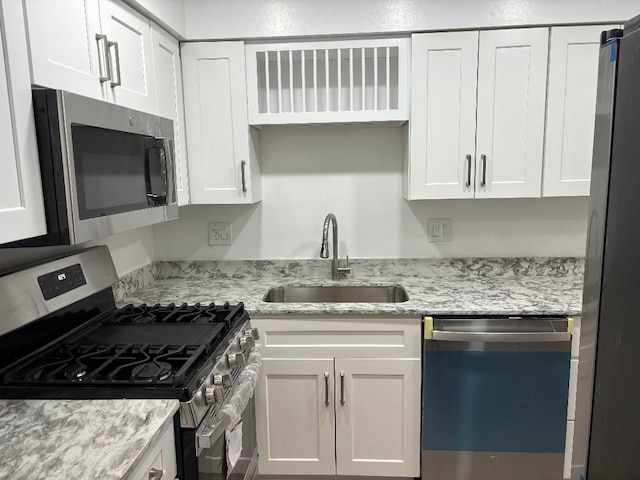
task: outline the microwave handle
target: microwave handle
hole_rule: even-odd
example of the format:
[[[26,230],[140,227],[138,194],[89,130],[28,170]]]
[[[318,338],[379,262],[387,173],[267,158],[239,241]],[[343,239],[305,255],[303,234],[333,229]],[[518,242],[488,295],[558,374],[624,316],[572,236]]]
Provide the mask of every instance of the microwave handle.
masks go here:
[[[169,138],[156,137],[151,140],[145,151],[145,184],[146,194],[149,205],[153,206],[172,205],[177,203],[175,172],[175,167],[174,144],[173,139]],[[151,183],[150,166],[150,150],[160,150],[160,165],[162,181],[162,192],[158,194],[153,191]]]
[[[177,203],[176,182],[176,174],[175,151],[173,138],[161,138],[162,144],[162,151],[161,155],[163,179],[164,197],[165,195],[166,205],[173,205]]]
[[[164,192],[160,194],[153,192],[151,181],[151,170],[150,163],[151,157],[150,152],[153,150],[161,150],[161,163],[160,167],[163,180],[163,190],[166,190],[166,171],[166,162],[164,159],[164,155],[162,143],[155,138],[149,138],[145,150],[144,168],[145,170],[145,186],[147,201],[150,206],[159,206],[166,205],[166,193]]]

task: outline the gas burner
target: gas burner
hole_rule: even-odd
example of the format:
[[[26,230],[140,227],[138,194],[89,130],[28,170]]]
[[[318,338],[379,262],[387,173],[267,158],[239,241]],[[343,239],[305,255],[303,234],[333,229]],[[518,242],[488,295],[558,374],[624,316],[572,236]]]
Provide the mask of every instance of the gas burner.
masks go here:
[[[137,365],[131,372],[132,379],[137,380],[145,380],[149,381],[158,380],[162,381],[168,379],[171,374],[171,366],[169,363],[158,361],[150,361]]]

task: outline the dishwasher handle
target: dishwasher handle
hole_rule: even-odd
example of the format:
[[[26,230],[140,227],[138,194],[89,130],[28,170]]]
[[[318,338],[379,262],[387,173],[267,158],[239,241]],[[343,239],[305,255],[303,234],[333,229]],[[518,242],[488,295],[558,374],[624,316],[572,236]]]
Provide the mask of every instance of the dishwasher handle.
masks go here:
[[[434,329],[432,333],[432,340],[437,341],[466,342],[482,342],[487,343],[491,342],[500,343],[539,343],[562,342],[571,341],[571,332],[478,332],[438,330]]]

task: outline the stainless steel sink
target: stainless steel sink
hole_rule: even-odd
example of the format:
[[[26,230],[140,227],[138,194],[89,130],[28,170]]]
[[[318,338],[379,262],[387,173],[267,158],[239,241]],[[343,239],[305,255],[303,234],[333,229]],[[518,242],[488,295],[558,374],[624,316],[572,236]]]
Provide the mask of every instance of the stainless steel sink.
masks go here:
[[[408,301],[408,295],[404,288],[398,285],[390,285],[388,286],[284,286],[271,288],[264,297],[264,302],[281,303],[399,303]]]

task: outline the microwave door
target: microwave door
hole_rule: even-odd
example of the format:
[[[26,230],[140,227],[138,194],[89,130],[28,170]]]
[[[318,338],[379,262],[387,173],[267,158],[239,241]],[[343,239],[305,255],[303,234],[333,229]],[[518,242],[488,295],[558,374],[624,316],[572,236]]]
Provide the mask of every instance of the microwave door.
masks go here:
[[[71,183],[74,188],[74,211],[75,243],[86,241],[160,222],[166,219],[165,207],[167,194],[167,162],[162,140],[157,141],[154,137],[84,125],[71,125],[73,176]]]

